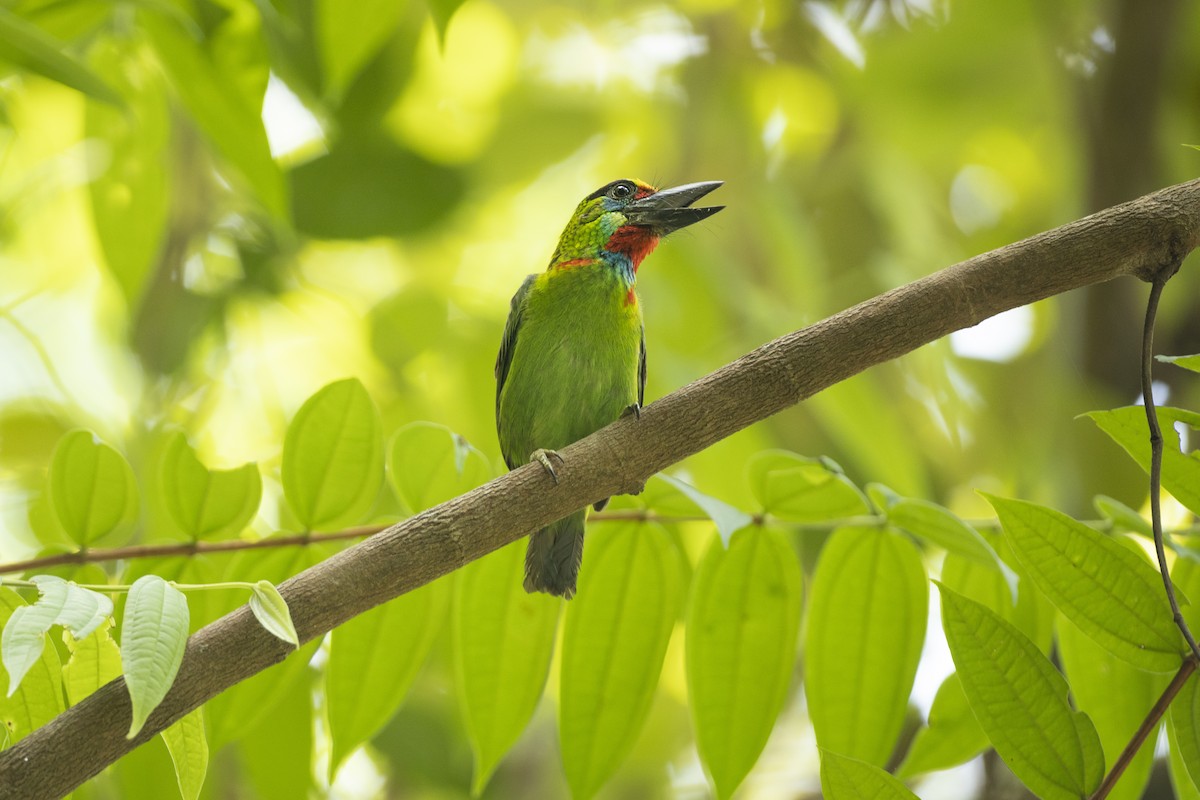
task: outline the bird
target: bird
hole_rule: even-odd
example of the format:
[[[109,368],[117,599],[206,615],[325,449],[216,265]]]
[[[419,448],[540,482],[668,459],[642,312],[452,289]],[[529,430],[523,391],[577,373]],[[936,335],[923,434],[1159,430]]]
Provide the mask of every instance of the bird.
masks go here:
[[[722,185],[721,181],[697,182],[661,190],[636,179],[618,179],[596,190],[580,202],[563,231],[546,271],[526,277],[513,297],[495,365],[497,434],[504,461],[510,470],[536,460],[557,484],[556,462],[563,463],[559,450],[626,415],[641,416],[646,377],[646,348],[642,312],[635,284],[639,267],[664,236],[712,216],[724,207],[692,207],[693,203]],[[543,592],[570,600],[576,592],[587,514],[586,507],[532,533],[527,546],[523,585],[526,592]],[[607,504],[608,498],[593,504],[598,512]]]

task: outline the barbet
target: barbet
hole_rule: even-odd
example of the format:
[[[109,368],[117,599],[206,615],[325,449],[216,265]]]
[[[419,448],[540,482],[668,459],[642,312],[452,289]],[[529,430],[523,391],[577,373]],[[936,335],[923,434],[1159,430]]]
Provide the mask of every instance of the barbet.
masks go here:
[[[597,190],[580,203],[566,226],[546,272],[528,276],[514,295],[495,367],[497,430],[502,453],[510,470],[536,459],[557,482],[553,461],[562,459],[555,452],[629,413],[640,413],[646,377],[646,352],[642,315],[635,287],[638,267],[663,236],[707,218],[723,207],[690,208],[692,203],[720,186],[722,182],[702,182],[661,190],[635,180],[618,180]],[[586,507],[531,535],[525,561],[524,589],[572,598],[581,563]],[[594,505],[598,511],[607,503],[607,498]]]

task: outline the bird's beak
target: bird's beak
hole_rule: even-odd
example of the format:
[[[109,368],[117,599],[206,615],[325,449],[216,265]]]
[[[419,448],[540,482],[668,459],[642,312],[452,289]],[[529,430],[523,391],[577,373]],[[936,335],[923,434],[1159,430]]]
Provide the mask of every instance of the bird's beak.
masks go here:
[[[633,202],[623,210],[629,224],[648,228],[660,237],[705,219],[722,210],[723,206],[692,208],[691,204],[722,185],[722,180],[688,184],[665,189]]]

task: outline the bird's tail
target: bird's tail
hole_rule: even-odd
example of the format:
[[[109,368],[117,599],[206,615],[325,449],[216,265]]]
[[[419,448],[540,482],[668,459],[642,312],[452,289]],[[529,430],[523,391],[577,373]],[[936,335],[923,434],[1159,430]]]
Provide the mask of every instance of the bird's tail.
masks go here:
[[[577,578],[581,563],[587,511],[583,509],[559,520],[531,535],[526,553],[524,587],[527,592],[543,592],[569,599],[575,594]]]

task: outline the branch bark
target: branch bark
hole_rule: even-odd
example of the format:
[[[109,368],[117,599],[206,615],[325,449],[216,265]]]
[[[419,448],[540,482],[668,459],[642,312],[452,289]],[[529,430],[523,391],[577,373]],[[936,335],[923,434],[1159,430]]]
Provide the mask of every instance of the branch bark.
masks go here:
[[[1173,267],[1200,243],[1200,180],[1170,187],[966,261],[866,301],[811,326],[775,340],[644,408],[640,418],[625,418],[561,451],[565,461],[555,487],[538,464],[522,467],[475,490],[400,523],[291,578],[280,586],[302,642],[311,640],[371,608],[452,571],[560,517],[604,497],[636,490],[653,474],[852,375],[1001,312],[1074,289],[1128,275],[1148,280]],[[122,679],[115,680],[0,754],[0,798],[59,798],[218,693],[287,657],[291,649],[265,631],[244,606],[192,635],[174,686],[134,740],[124,739],[130,720],[129,697]]]

